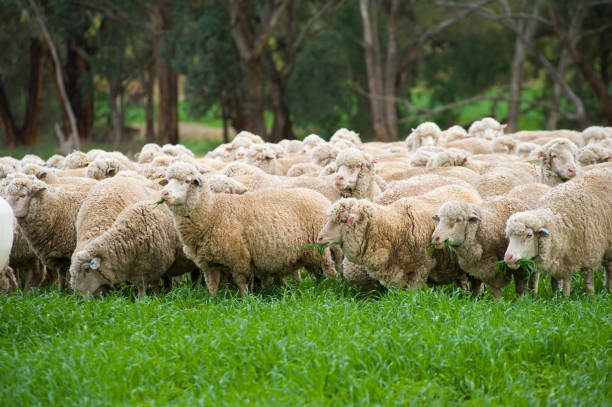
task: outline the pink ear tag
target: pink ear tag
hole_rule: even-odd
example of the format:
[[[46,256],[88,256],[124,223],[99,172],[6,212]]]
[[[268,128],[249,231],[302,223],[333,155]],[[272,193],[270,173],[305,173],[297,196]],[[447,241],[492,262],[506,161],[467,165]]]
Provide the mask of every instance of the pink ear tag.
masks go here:
[[[375,157],[372,162],[375,164],[379,163],[378,162],[378,161]]]
[[[347,219],[345,223],[347,223],[347,224],[352,222],[354,221],[354,217],[351,217]]]
[[[537,156],[538,160],[539,159],[542,157],[543,153],[541,152],[539,152]]]

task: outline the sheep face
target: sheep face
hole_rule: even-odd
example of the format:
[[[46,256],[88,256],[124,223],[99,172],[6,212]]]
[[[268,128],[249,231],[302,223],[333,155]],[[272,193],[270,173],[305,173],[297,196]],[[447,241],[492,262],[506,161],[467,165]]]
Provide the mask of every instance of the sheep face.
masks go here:
[[[566,181],[576,176],[578,166],[574,154],[570,151],[566,149],[555,149],[544,154],[543,155],[543,165],[548,167],[564,181]]]
[[[93,256],[85,251],[81,251],[75,256],[70,269],[71,278],[70,282],[73,289],[84,296],[91,296],[98,297],[112,287],[111,282],[103,276],[101,268],[104,262],[101,257]]]
[[[355,235],[361,233],[358,231],[360,222],[364,215],[360,209],[358,200],[354,198],[347,198],[339,200],[329,209],[327,222],[319,233],[317,239],[317,243],[321,244],[330,243],[343,244],[347,234]]]
[[[121,168],[121,164],[118,159],[110,158],[102,158],[100,159],[96,159],[92,164],[87,167],[86,176],[93,179],[100,180],[107,178],[114,177]]]
[[[263,170],[267,172],[271,169],[272,163],[276,156],[274,152],[269,148],[264,145],[253,145],[248,151],[246,157],[246,162]]]
[[[432,242],[436,248],[441,249],[447,239],[451,245],[457,246],[463,244],[467,237],[470,228],[479,226],[481,219],[478,209],[471,205],[456,201],[449,201],[440,208],[437,215],[432,218],[439,222],[432,235]]]
[[[527,212],[517,213],[513,215],[508,219],[506,229],[506,236],[509,242],[504,259],[509,268],[516,269],[519,267],[516,262],[521,259],[536,260],[543,258],[547,249],[550,245],[551,234],[550,234],[547,220],[548,216],[538,213],[537,215],[532,212]]]
[[[86,154],[80,151],[74,151],[66,156],[62,165],[62,169],[74,169],[87,167],[89,162],[88,162]]]
[[[33,200],[40,199],[41,195],[47,188],[41,184],[33,184],[30,188],[14,183],[10,183],[6,189],[6,199],[11,207],[16,218],[21,219],[25,218],[29,213],[31,204]]]
[[[160,185],[164,186],[160,194],[160,199],[166,203],[171,210],[177,210],[181,207],[189,210],[195,207],[199,202],[203,188],[202,178],[196,168],[188,164],[179,162],[169,167],[166,173],[167,178],[160,180]]]
[[[338,168],[334,182],[335,182],[335,187],[340,191],[346,191],[350,192],[354,190],[357,184],[359,176],[363,166],[360,164],[356,166],[351,166],[343,165]]]

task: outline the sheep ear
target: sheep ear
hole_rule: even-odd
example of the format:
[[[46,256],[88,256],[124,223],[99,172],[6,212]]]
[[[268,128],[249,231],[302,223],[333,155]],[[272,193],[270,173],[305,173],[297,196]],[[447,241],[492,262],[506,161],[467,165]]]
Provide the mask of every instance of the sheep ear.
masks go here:
[[[159,180],[158,184],[162,186],[166,186],[168,183],[168,179],[164,178],[163,178]]]
[[[226,147],[225,148],[225,149],[227,152],[231,152],[233,148],[232,146],[228,146]]]
[[[439,215],[435,214],[437,215],[433,215],[432,218],[435,221],[439,222],[440,220],[440,219]]]
[[[111,167],[106,170],[106,175],[113,176],[114,176],[117,170],[116,169],[116,168]]]
[[[46,171],[43,171],[40,175],[39,179],[42,179],[46,177],[47,173]]]
[[[545,236],[549,235],[549,234],[548,230],[544,228],[540,228],[538,231],[538,232],[541,236]]]
[[[191,183],[199,188],[203,187],[202,186],[202,183],[200,179],[196,178],[195,178],[191,181],[193,182]]]
[[[481,219],[476,213],[472,213],[469,217],[468,220],[471,222],[480,222],[481,220]]]
[[[468,160],[468,157],[464,157],[466,158],[463,158],[462,163],[463,166]]]
[[[94,257],[88,264],[89,268],[93,270],[96,270],[100,268],[101,260],[99,257]]]
[[[39,194],[47,189],[47,187],[43,186],[34,186],[32,189],[32,196],[38,195]]]
[[[353,213],[351,213],[347,219],[345,223],[353,223],[359,221],[359,216]]]

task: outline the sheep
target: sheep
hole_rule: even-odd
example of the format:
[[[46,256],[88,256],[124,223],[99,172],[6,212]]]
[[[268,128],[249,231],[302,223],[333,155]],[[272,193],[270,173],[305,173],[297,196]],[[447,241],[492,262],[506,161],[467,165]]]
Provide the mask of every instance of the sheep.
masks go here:
[[[63,162],[65,158],[63,155],[55,154],[49,158],[46,162],[47,167],[58,168]]]
[[[171,144],[166,144],[160,148],[160,153],[168,155],[175,157],[183,156],[187,156],[195,159],[193,152],[184,146],[180,144],[173,145]]]
[[[605,162],[612,161],[612,150],[599,145],[600,144],[589,144],[584,147],[580,148],[577,152],[577,160],[581,166],[593,165],[599,163]]]
[[[322,177],[327,175],[331,175],[337,172],[337,165],[335,161],[334,161],[329,163],[329,164],[322,168],[318,175]]]
[[[248,188],[236,180],[221,174],[211,174],[210,176],[205,176],[207,184],[211,191],[215,193],[242,194],[248,191]]]
[[[504,258],[510,270],[518,268],[517,260],[522,259],[533,260],[539,271],[550,275],[554,290],[558,280],[563,280],[563,287],[566,297],[570,294],[570,276],[580,270],[584,272],[586,292],[594,292],[594,272],[603,264],[606,268],[606,279],[609,283],[612,279],[612,195],[611,170],[604,168],[597,168],[583,173],[570,182],[564,183],[553,188],[541,198],[537,209],[516,213],[509,218],[505,229],[509,242]]]
[[[501,168],[489,172],[481,176],[474,185],[479,194],[484,198],[491,197],[498,195],[503,195],[518,186],[527,183],[531,183],[535,182],[535,179],[526,181],[511,173],[509,169]]]
[[[317,165],[324,167],[335,160],[339,152],[337,148],[330,144],[326,143],[321,143],[312,149],[310,152],[312,158],[312,162]]]
[[[39,157],[35,155],[31,154],[26,154],[22,159],[20,162],[20,166],[22,167],[25,165],[31,164],[35,164],[41,166],[45,166],[46,162]]]
[[[426,164],[427,168],[454,167],[452,166],[463,166],[468,159],[470,154],[464,150],[457,149],[453,148],[450,148],[442,152],[437,153],[430,157]]]
[[[364,199],[345,198],[333,204],[328,211],[327,222],[316,238],[319,244],[339,244],[347,260],[355,264],[366,268],[368,276],[378,281],[385,286],[392,286],[417,288],[428,282],[436,285],[445,284],[457,281],[463,274],[446,252],[435,253],[434,257],[429,257],[426,253],[426,244],[430,239],[435,226],[432,217],[443,202],[454,199],[471,202],[480,202],[480,198],[466,189],[456,186],[443,186],[421,196],[400,199],[388,206],[379,205]]]
[[[300,153],[303,147],[303,143],[299,140],[293,140],[283,139],[277,144],[280,146],[284,149],[286,153],[291,154],[296,154]]]
[[[441,131],[437,124],[430,122],[424,122],[418,125],[405,140],[407,147],[411,151],[416,151],[419,147],[426,146],[434,146],[438,144],[438,140],[440,137]]]
[[[99,180],[115,176],[118,172],[126,170],[135,171],[137,168],[136,164],[131,163],[124,160],[121,160],[115,157],[110,157],[105,155],[101,155],[88,165],[86,173],[87,177],[92,179]]]
[[[289,170],[286,175],[289,177],[308,176],[317,176],[323,168],[313,163],[299,163],[293,165]]]
[[[454,125],[449,128],[441,132],[440,139],[440,144],[443,145],[458,140],[463,139],[468,137],[467,131],[462,127],[458,125]]]
[[[480,178],[480,175],[474,171],[464,167],[446,167],[429,169],[424,167],[419,167],[406,170],[400,169],[399,171],[384,173],[380,176],[387,182],[407,179],[416,175],[431,174],[454,177],[459,178],[473,185],[477,183]]]
[[[319,259],[312,251],[301,251],[297,249],[315,240],[317,231],[324,223],[326,211],[330,203],[325,197],[311,190],[301,189],[290,190],[276,189],[257,191],[242,195],[212,194],[203,185],[204,180],[194,167],[184,163],[175,163],[166,171],[166,178],[159,182],[165,184],[160,196],[173,214],[175,226],[185,247],[185,254],[202,270],[207,270],[210,265],[221,265],[228,269],[242,296],[247,295],[247,283],[257,276],[265,286],[275,279],[290,275],[304,265],[316,276],[323,271],[330,275],[335,275],[335,267],[330,253],[327,249]],[[208,289],[214,294],[217,288],[207,280]],[[209,279],[218,283],[219,279]]]
[[[336,164],[338,168],[334,181],[334,185],[340,194],[344,197],[352,197],[360,199],[368,199],[373,200],[381,191],[380,185],[376,180],[376,171],[374,167],[373,159],[370,155],[355,148],[349,148],[340,152],[336,159]]]
[[[198,165],[206,167],[211,168],[218,171],[225,167],[227,163],[223,161],[218,159],[208,158],[197,158],[196,161]]]
[[[514,153],[518,156],[522,158],[535,158],[540,150],[541,152],[541,146],[534,143],[528,142],[520,142],[516,147]]]
[[[150,163],[159,152],[160,152],[161,148],[160,146],[154,143],[146,143],[141,149],[139,153],[135,154],[135,159],[141,164],[145,164]]]
[[[557,138],[544,145],[538,156],[540,160],[539,175],[539,182],[552,186],[557,185],[575,177],[577,174],[578,166],[576,159],[577,148],[574,143],[564,138]]]
[[[410,166],[415,167],[425,167],[429,159],[437,153],[444,152],[444,148],[435,146],[424,146],[418,148],[411,156],[409,160]]]
[[[9,266],[13,269],[22,290],[27,290],[31,288],[38,288],[44,285],[53,283],[52,273],[47,273],[46,268],[42,265],[25,237],[15,218],[14,222],[16,226],[14,230],[13,244],[10,257]]]
[[[48,185],[31,175],[15,174],[9,179],[5,191],[7,199],[30,246],[38,257],[47,268],[58,273],[59,277],[59,290],[64,291],[65,278],[73,251],[75,247],[76,237],[75,222],[80,206],[87,196],[87,192]]]
[[[446,143],[445,143],[444,147],[449,148],[454,148],[461,149],[467,151],[472,154],[486,154],[490,153],[492,149],[492,142],[484,138],[472,137],[467,138],[461,139]]]
[[[303,147],[301,152],[305,154],[306,153],[311,151],[312,149],[321,144],[326,143],[321,137],[315,134],[311,134],[304,138],[302,145]]]
[[[237,134],[234,139],[234,140],[238,138],[248,138],[252,143],[257,144],[263,144],[264,142],[262,138],[258,135],[256,135],[248,131],[244,130],[243,130]]]
[[[539,183],[528,183],[519,185],[513,188],[505,194],[506,197],[516,199],[523,201],[527,205],[529,209],[535,209],[540,198],[549,191],[551,187],[545,184]]]
[[[612,134],[605,129],[607,128],[600,126],[592,126],[585,128],[582,132],[582,136],[584,141],[584,145],[595,144],[609,137],[612,137]]]
[[[440,207],[433,219],[438,223],[431,237],[432,244],[438,249],[442,249],[446,240],[452,246],[457,255],[459,265],[463,271],[489,285],[491,293],[495,298],[501,298],[501,289],[508,285],[514,276],[516,292],[521,295],[525,294],[526,282],[525,272],[521,269],[513,270],[511,275],[496,267],[496,262],[503,258],[507,243],[504,232],[504,228],[507,220],[512,214],[529,209],[527,205],[519,200],[503,197],[496,197],[484,200],[481,205],[466,202],[448,201]],[[535,288],[535,282],[532,282],[532,288]],[[472,294],[479,294],[476,290]]]
[[[353,146],[358,148],[362,146],[362,143],[358,133],[351,130],[345,128],[341,128],[334,133],[330,139],[330,144],[334,145],[335,144],[341,141],[347,142]]]
[[[66,176],[58,176],[58,170],[33,164],[28,164],[22,168],[22,173],[28,175],[34,175],[38,179],[48,184],[53,185],[65,184],[68,185],[92,185],[96,183],[94,179]]]
[[[5,179],[8,175],[16,172],[16,169],[12,166],[4,163],[0,163],[0,180],[1,180]]]
[[[166,207],[156,207],[149,201],[142,201],[131,205],[124,209],[109,228],[73,255],[70,270],[71,285],[75,291],[86,296],[90,295],[97,296],[123,282],[129,282],[138,288],[138,297],[142,298],[148,285],[166,277],[178,276],[193,271],[196,265],[186,260],[182,248],[182,244],[174,227],[172,215]]]
[[[254,144],[248,149],[246,157],[246,163],[255,166],[272,175],[285,175],[289,168],[287,168],[278,161],[275,153],[267,144]]]
[[[86,154],[80,151],[74,151],[67,155],[64,160],[60,166],[60,169],[74,169],[85,168],[89,163]]]
[[[549,141],[556,138],[566,138],[573,142],[578,147],[585,145],[583,136],[578,132],[570,130],[560,129],[559,130],[545,131],[521,131],[510,135],[519,142],[530,142],[542,145],[546,144]]]
[[[485,117],[472,123],[468,130],[468,134],[472,137],[480,138],[491,141],[499,137],[504,135],[504,128],[507,126],[501,124],[496,120],[490,117]]]
[[[492,153],[499,153],[510,154],[514,153],[519,142],[510,136],[499,136],[493,140],[492,145]]]
[[[246,158],[246,154],[249,149],[254,143],[249,138],[245,137],[235,137],[231,144],[231,158],[234,160],[242,160]]]
[[[402,198],[421,195],[441,186],[446,185],[456,185],[465,188],[472,189],[472,186],[466,182],[458,178],[442,176],[435,174],[425,174],[412,177],[406,180],[398,181],[394,181],[388,184],[384,192],[376,197],[375,202],[381,205],[388,205]],[[472,191],[477,194],[475,190]]]
[[[14,216],[10,205],[0,196],[0,225],[3,225],[0,229],[0,290],[7,292],[15,291],[17,287],[17,282],[13,271],[9,265],[10,254],[13,243],[15,225],[14,222]]]

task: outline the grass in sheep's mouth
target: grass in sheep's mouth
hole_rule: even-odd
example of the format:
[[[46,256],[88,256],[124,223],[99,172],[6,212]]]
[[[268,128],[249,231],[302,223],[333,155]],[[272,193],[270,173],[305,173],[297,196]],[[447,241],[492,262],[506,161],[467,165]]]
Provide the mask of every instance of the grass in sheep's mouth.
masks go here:
[[[517,261],[516,264],[527,273],[527,278],[529,278],[538,271],[535,261],[530,259],[526,259],[522,258]],[[496,270],[505,274],[508,274],[510,271],[507,264],[504,260],[496,262],[494,266]]]
[[[454,246],[450,243],[449,239],[447,239],[443,242],[443,246],[441,250],[447,249],[449,252],[452,259],[456,256],[457,256],[457,252]],[[430,258],[433,254],[434,250],[437,250],[436,245],[431,242],[428,242],[426,248],[426,253]]]
[[[154,209],[155,209],[161,204],[165,203],[165,200],[159,200],[154,203],[155,204]]]
[[[322,243],[324,244],[316,243],[312,243],[312,244],[299,248],[300,251],[304,251],[312,249],[314,251],[313,252],[317,253],[319,257],[322,257],[324,251],[328,246],[337,245],[340,243]]]

